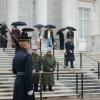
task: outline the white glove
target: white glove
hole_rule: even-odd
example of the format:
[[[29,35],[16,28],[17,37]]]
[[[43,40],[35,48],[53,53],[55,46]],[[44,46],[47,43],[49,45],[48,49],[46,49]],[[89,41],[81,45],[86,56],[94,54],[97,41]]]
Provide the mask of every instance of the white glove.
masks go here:
[[[33,73],[34,74],[36,70],[34,68]]]
[[[30,96],[34,95],[33,94],[33,90],[31,90],[26,93]]]

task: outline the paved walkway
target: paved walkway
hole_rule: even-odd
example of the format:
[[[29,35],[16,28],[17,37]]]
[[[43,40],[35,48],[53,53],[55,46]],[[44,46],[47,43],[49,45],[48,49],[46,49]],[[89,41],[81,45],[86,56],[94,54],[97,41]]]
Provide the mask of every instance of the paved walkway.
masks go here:
[[[100,100],[100,97],[96,96],[88,96],[87,98],[87,96],[83,98],[78,97],[74,96],[72,97],[61,97],[49,98],[44,98],[41,100]],[[37,99],[35,100],[39,100],[41,99]]]

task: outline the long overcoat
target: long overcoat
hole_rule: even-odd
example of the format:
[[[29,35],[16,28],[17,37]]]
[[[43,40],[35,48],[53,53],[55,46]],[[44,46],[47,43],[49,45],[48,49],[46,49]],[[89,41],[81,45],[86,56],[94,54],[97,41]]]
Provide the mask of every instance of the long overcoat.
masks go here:
[[[66,60],[70,61],[74,61],[75,60],[74,53],[74,45],[71,41],[67,41],[65,44],[65,47],[66,51],[65,56]]]
[[[13,73],[17,75],[16,76],[14,84],[14,85],[13,100],[35,100],[34,93],[32,93],[34,94],[30,96],[26,93],[28,93],[28,91],[33,90],[33,80],[32,67],[33,69],[32,60],[32,56],[28,53],[26,49],[22,48],[20,48],[13,59],[13,64],[12,62],[13,69]]]
[[[43,72],[54,72],[56,64],[55,57],[51,55],[51,56],[47,54],[45,56],[44,54],[43,61]],[[46,74],[42,75],[42,85],[54,85],[55,84],[54,79],[54,75],[52,74]],[[51,67],[53,69],[54,70],[50,71]]]
[[[32,55],[32,59],[34,67],[32,68],[37,72],[38,72],[42,70],[42,57],[37,54],[33,53],[30,55]],[[39,77],[40,79],[39,75],[40,76],[39,74],[35,74],[33,80],[34,83],[37,84],[39,83]]]

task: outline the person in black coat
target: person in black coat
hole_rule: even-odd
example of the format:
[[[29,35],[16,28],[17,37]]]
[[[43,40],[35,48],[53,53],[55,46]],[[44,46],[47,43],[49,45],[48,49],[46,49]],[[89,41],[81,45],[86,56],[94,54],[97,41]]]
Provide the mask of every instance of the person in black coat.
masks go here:
[[[7,41],[8,43],[7,38],[7,27],[4,23],[1,27],[1,28],[0,32],[3,37],[0,37],[1,41],[1,48],[7,48]]]
[[[67,39],[70,39],[74,44],[74,32],[70,30],[70,31],[67,32]]]
[[[71,68],[73,68],[73,61],[75,60],[74,55],[74,46],[73,42],[69,39],[65,44],[66,53],[65,54],[65,63],[66,61],[65,65],[68,66],[68,63],[70,60]]]
[[[19,37],[19,43],[20,47],[19,49],[15,55],[13,59],[12,65],[13,69],[13,72],[16,76],[14,84],[13,99],[14,100],[35,100],[35,98],[33,88],[33,75],[32,70],[33,72],[32,56],[28,53],[27,49],[29,49],[29,45],[30,46],[28,42],[28,38],[24,37]]]
[[[53,31],[52,29],[48,27],[46,31],[45,29],[44,36],[44,38],[48,40],[47,43],[47,47],[54,47],[52,45],[54,44],[54,40]]]
[[[60,48],[60,50],[64,50],[64,33],[63,33],[65,30],[65,28],[60,29],[57,33],[57,35],[59,35]]]

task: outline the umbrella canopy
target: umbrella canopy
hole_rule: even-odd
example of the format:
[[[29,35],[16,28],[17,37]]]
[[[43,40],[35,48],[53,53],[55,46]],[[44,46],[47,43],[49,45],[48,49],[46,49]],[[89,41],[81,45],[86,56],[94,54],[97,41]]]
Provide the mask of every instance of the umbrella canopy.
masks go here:
[[[22,31],[27,32],[31,32],[35,30],[32,28],[23,28]]]
[[[45,27],[45,26],[41,24],[38,24],[33,27],[37,28],[41,28]]]
[[[68,27],[65,28],[69,30],[71,31],[75,31],[77,30],[73,27],[68,26]]]
[[[44,27],[46,28],[56,28],[56,26],[54,25],[49,24]]]
[[[0,25],[1,26],[2,26],[1,22]]]
[[[10,25],[15,26],[23,26],[28,25],[24,22],[20,21],[15,21],[17,22],[14,22]]]

